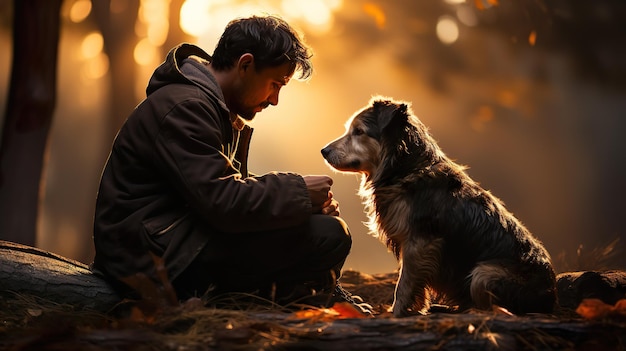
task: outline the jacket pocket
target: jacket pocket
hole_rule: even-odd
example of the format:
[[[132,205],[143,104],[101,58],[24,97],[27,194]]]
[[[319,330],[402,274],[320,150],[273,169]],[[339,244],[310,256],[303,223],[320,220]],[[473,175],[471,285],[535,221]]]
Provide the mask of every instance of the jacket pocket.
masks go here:
[[[145,220],[142,222],[146,239],[152,251],[160,256],[164,253],[174,234],[176,228],[188,217],[188,213],[182,214],[171,214],[152,218]]]

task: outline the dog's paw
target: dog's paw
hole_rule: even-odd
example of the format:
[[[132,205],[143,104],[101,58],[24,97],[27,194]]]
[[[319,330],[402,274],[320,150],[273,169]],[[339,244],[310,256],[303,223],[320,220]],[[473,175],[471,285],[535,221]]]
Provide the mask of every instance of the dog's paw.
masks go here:
[[[410,308],[402,308],[396,305],[392,305],[388,310],[388,312],[392,313],[393,317],[398,318],[413,316],[420,315],[427,315],[428,311],[422,310],[417,311]]]

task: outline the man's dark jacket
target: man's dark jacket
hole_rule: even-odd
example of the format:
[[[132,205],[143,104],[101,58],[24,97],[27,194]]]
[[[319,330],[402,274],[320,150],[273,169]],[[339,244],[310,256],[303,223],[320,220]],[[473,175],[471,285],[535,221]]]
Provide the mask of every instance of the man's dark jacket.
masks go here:
[[[273,173],[249,177],[247,169],[247,154],[252,131],[251,127],[234,128],[230,120],[237,120],[226,107],[221,89],[202,61],[212,58],[200,48],[184,43],[170,51],[165,61],[155,70],[147,88],[147,98],[134,110],[118,133],[102,175],[95,211],[94,238],[96,253],[93,265],[96,270],[116,279],[131,278],[139,273],[155,278],[155,262],[152,256],[162,257],[170,280],[174,280],[190,263],[202,249],[212,235],[236,235],[243,232],[265,231],[299,225],[311,217],[311,203],[303,177],[292,173]],[[235,157],[233,145],[238,145]]]

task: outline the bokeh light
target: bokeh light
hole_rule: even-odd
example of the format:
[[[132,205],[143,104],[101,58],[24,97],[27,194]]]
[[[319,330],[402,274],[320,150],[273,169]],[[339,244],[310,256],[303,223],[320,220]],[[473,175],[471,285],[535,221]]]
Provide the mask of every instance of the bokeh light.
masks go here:
[[[385,27],[386,21],[386,17],[384,12],[379,5],[377,5],[373,3],[367,3],[363,5],[363,9],[365,12],[367,14],[373,18],[376,24],[377,28],[382,29]]]
[[[208,14],[211,8],[211,4],[209,1],[195,0],[186,0],[181,8],[180,15],[180,21],[181,29],[186,33],[192,36],[198,37],[207,31],[211,26],[211,22],[207,20]]]
[[[455,20],[451,17],[446,15],[439,18],[436,26],[436,30],[437,36],[442,43],[447,44],[451,44],[457,41],[459,34],[459,29],[457,24]]]
[[[104,45],[104,41],[101,33],[94,31],[85,36],[81,43],[80,50],[81,55],[83,59],[89,59],[95,57],[101,53]]]
[[[90,0],[77,0],[72,4],[70,8],[69,17],[70,21],[75,23],[79,23],[83,21],[88,17],[90,13],[92,8],[92,4]]]
[[[181,29],[187,34],[197,38],[197,43],[208,50],[214,48],[221,33],[230,20],[241,17],[246,17],[252,15],[275,14],[280,16],[296,26],[301,26],[309,33],[315,35],[321,35],[328,32],[332,28],[334,21],[334,13],[343,6],[343,0],[256,0],[233,2],[222,0],[186,0],[181,8],[180,17]]]
[[[478,23],[478,19],[475,13],[475,9],[473,7],[467,6],[459,6],[456,11],[456,15],[459,21],[465,25],[468,26],[472,27],[477,25]]]
[[[139,11],[138,22],[145,27],[145,35],[140,35],[140,37],[145,36],[150,43],[151,44],[156,47],[163,45],[166,41],[169,29],[169,0],[141,0]]]
[[[332,27],[334,19],[333,12],[339,9],[344,3],[340,0],[283,0],[280,7],[281,11],[288,20],[295,20],[304,24],[311,31],[317,34],[321,34],[328,31]]]
[[[134,50],[134,58],[135,62],[141,65],[145,66],[153,64],[156,60],[160,59],[159,49],[150,43],[149,39],[145,38],[137,43]]]
[[[98,55],[92,58],[85,63],[82,69],[82,75],[84,79],[91,80],[99,79],[105,76],[109,69],[109,61],[108,57],[105,53],[101,52]]]

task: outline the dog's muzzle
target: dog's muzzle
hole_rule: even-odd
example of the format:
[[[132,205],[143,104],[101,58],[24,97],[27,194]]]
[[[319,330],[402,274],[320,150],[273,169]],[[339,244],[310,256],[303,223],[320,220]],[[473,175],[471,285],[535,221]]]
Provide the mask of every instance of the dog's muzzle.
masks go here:
[[[331,149],[328,145],[321,150],[322,155],[326,160],[332,151],[332,147]]]

